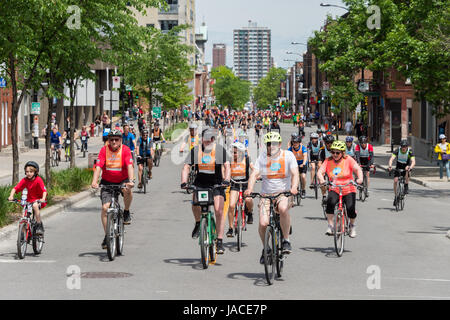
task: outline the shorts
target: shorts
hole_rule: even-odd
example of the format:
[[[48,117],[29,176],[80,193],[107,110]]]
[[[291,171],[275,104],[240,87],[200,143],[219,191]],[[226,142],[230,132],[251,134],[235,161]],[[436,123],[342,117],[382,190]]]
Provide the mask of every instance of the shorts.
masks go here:
[[[356,193],[350,193],[344,196],[343,197],[343,205],[345,205],[346,206],[347,214],[350,219],[355,219],[357,215],[356,212],[355,208],[356,200]],[[328,194],[326,212],[328,214],[334,214],[334,211],[336,207],[339,202],[339,196],[336,192],[332,191],[331,190]]]
[[[265,199],[261,198],[259,203],[260,213],[261,214],[269,216],[270,214],[270,201],[269,199]],[[287,197],[284,195],[280,195],[275,201],[275,207],[274,205],[275,212],[277,212],[279,203],[285,199],[289,200],[288,201],[288,208],[292,208],[293,204],[293,196]]]
[[[299,174],[306,174],[307,172],[308,167],[306,163],[303,167],[299,167],[301,166],[299,165],[298,164]]]
[[[139,158],[137,159],[137,163],[138,165],[142,164],[143,165],[145,164],[145,160],[152,160],[152,159],[151,155],[147,155],[149,156]]]
[[[113,194],[108,190],[102,189],[100,194],[100,198],[102,202],[102,206],[103,205],[107,203],[111,203],[112,201]],[[118,184],[120,183],[113,183],[102,180],[101,179],[101,183],[99,183],[107,186],[108,185],[113,185]],[[123,180],[120,184],[131,182],[130,181],[127,177],[127,179]],[[123,197],[123,193],[121,190],[121,194]]]
[[[240,185],[238,184],[234,184],[236,183],[231,182],[230,189],[231,191],[235,191],[239,192],[240,188]],[[248,187],[248,183],[246,183],[242,185],[242,190],[245,191]]]
[[[367,158],[361,158],[360,156],[360,166],[368,166],[369,164],[369,159]]]
[[[222,196],[224,199],[225,202],[226,200],[225,188],[216,188],[214,189],[213,190],[213,197],[220,196]],[[198,188],[209,188],[212,186],[210,185],[202,185],[194,182],[194,184],[193,185]]]
[[[311,154],[310,157],[310,162],[315,161],[319,162],[320,160],[319,158],[319,154],[315,155]]]
[[[406,175],[406,171],[400,172],[398,171],[394,171],[394,178],[397,178],[401,176],[405,177]],[[405,169],[407,165],[397,165],[396,168],[398,170],[405,170]]]
[[[56,150],[61,149],[61,144],[59,144],[51,143],[51,145],[53,145]]]

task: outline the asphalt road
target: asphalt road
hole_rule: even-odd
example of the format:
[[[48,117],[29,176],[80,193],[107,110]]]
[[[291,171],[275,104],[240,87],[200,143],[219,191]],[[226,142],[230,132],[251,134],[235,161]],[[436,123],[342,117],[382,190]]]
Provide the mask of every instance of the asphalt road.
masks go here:
[[[16,260],[16,232],[0,241],[0,299],[137,299],[191,299],[195,300],[224,299],[240,300],[291,299],[450,299],[450,270],[447,265],[450,260],[450,240],[444,236],[450,227],[448,214],[450,207],[447,195],[412,183],[404,211],[397,213],[393,207],[392,178],[379,170],[371,180],[369,199],[363,203],[358,202],[357,239],[346,238],[346,250],[340,259],[334,252],[333,238],[325,235],[327,224],[322,215],[320,200],[313,199],[311,191],[307,190],[307,199],[302,201],[302,205],[291,210],[293,233],[290,237],[293,251],[286,261],[283,277],[270,286],[265,283],[263,266],[259,264],[262,245],[257,232],[258,220],[255,207],[255,221],[244,234],[244,246],[240,252],[236,251],[235,238],[224,238],[226,253],[218,257],[217,263],[204,270],[201,265],[198,241],[190,238],[194,222],[190,204],[190,196],[180,190],[181,164],[174,164],[170,153],[165,155],[159,168],[155,168],[149,194],[134,193],[132,224],[126,227],[124,255],[111,262],[100,245],[103,235],[100,219],[100,198],[86,199],[71,209],[44,220],[46,232],[43,253],[39,256],[34,256],[31,249],[24,260]],[[293,127],[283,124],[283,147]],[[81,273],[81,279],[71,274],[74,270]]]

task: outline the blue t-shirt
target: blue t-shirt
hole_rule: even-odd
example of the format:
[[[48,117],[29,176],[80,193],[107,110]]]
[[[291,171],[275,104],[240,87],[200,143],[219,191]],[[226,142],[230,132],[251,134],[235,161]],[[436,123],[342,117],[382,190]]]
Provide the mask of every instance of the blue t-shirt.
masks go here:
[[[303,154],[307,154],[307,152],[308,152],[306,147],[303,145],[300,147],[302,148],[302,152]],[[297,164],[299,165],[303,164],[303,160],[297,160]],[[290,151],[292,152],[293,151],[293,147],[292,146],[287,150]],[[295,151],[301,150],[299,149]],[[307,164],[307,163],[308,162],[304,163]]]
[[[52,130],[51,135],[51,144],[60,144],[60,139],[61,135],[58,131],[55,135]]]
[[[148,137],[146,143],[145,142],[142,138],[141,136],[138,141],[139,149],[139,156],[141,156],[142,157],[144,153],[144,149],[146,149],[146,156],[150,156],[151,155],[152,141],[150,137]]]
[[[134,135],[130,132],[129,131],[127,135],[123,134],[123,144],[129,147],[131,151],[134,151],[135,147],[133,142],[135,139]]]

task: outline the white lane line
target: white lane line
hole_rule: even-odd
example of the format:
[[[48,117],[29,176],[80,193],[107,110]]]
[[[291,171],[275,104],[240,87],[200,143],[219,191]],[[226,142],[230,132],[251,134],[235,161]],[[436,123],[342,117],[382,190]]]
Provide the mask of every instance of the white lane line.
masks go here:
[[[57,261],[53,260],[43,260],[37,261],[39,260],[34,261],[30,260],[4,260],[0,259],[0,263],[54,263]]]
[[[448,279],[434,279],[416,278],[411,278],[393,277],[386,277],[384,278],[391,279],[405,280],[420,281],[425,281],[442,282],[450,282],[450,280]]]

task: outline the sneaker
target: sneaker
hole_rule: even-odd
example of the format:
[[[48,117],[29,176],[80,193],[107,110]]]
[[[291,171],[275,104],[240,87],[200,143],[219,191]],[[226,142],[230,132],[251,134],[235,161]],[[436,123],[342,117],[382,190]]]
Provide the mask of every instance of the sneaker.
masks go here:
[[[142,183],[139,183],[138,186],[139,189],[143,188],[142,187]]]
[[[282,253],[285,254],[290,254],[292,252],[292,248],[290,242],[286,240],[283,240],[282,247]]]
[[[195,239],[199,237],[200,222],[196,222],[194,228],[192,232],[192,238]]]
[[[233,237],[233,228],[229,228],[228,233],[227,231],[226,236],[230,238]]]
[[[306,195],[306,191],[304,190],[302,190],[301,193],[301,198],[304,199],[305,199]]]
[[[36,226],[36,227],[35,231],[36,235],[42,235],[44,234],[44,230],[42,222],[40,224],[39,222]]]
[[[397,200],[395,197],[393,204],[394,208],[397,204]]]
[[[331,236],[335,233],[333,231],[334,227],[330,225],[328,225],[327,229],[325,234],[329,236]]]
[[[248,213],[247,216],[247,224],[253,224],[253,213]]]
[[[222,239],[218,239],[217,242],[217,254],[224,254],[225,250],[224,246],[223,248],[223,243]]]
[[[354,225],[350,225],[349,236],[349,237],[354,238],[357,236],[356,230],[356,226]]]
[[[107,239],[106,234],[104,238],[104,239],[101,245],[102,247],[102,249],[107,249]]]
[[[408,194],[409,192],[409,186],[406,184],[405,183],[404,194]]]
[[[129,225],[131,223],[131,219],[130,212],[125,210],[124,210],[123,214],[124,218],[124,223],[125,225]]]

